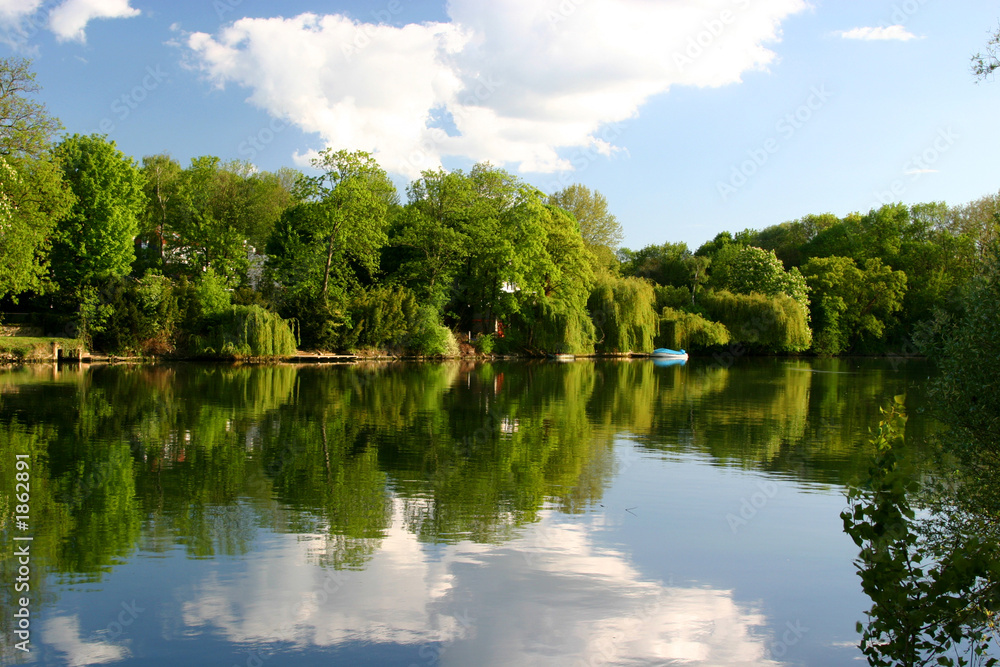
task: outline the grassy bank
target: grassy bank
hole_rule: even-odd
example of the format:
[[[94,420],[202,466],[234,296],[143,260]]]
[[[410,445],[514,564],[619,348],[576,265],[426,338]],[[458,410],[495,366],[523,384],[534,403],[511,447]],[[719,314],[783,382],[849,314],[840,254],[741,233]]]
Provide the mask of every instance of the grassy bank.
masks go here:
[[[72,350],[85,345],[81,339],[54,337],[0,337],[0,358],[17,361],[26,360],[52,359],[53,343],[57,344],[61,350]]]

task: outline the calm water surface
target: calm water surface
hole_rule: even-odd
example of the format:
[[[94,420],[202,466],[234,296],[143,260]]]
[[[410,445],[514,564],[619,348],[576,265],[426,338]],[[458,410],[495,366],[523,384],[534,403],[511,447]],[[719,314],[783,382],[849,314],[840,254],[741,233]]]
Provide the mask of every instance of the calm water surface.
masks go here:
[[[845,485],[864,473],[870,452],[863,438],[893,394],[907,393],[911,447],[935,427],[920,413],[929,367],[917,361],[743,360],[728,367],[695,358],[687,366],[659,366],[648,360],[627,362],[398,364],[346,367],[229,367],[187,365],[62,369],[38,367],[0,372],[0,496],[5,554],[13,552],[13,536],[31,536],[30,654],[14,650],[10,612],[1,621],[4,662],[53,665],[681,665],[862,665],[855,625],[869,605],[854,572],[855,545],[841,532]],[[30,526],[24,532],[11,522],[17,453],[31,454]],[[16,609],[14,560],[3,565],[3,608]]]

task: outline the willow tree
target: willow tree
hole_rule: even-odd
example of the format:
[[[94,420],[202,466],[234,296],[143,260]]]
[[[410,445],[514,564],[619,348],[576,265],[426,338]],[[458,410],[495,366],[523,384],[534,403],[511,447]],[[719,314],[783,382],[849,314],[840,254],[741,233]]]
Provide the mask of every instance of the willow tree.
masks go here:
[[[596,329],[598,351],[609,353],[648,352],[653,349],[654,339],[657,333],[659,319],[654,309],[656,298],[652,285],[644,280],[632,277],[603,276],[597,279],[587,303]]]
[[[807,311],[794,298],[782,293],[772,297],[760,293],[740,294],[722,290],[706,292],[700,299],[699,303],[711,319],[722,324],[729,331],[731,340],[751,349],[770,352],[795,352],[808,350],[812,342],[812,332],[809,326]]]
[[[588,354],[594,351],[595,328],[587,310],[587,302],[594,279],[593,266],[594,258],[580,234],[575,219],[563,209],[549,205],[536,210],[545,231],[544,252],[547,260],[540,265],[544,267],[539,289],[526,293],[522,290],[521,297],[523,304],[516,319],[518,343],[524,348],[536,352]]]

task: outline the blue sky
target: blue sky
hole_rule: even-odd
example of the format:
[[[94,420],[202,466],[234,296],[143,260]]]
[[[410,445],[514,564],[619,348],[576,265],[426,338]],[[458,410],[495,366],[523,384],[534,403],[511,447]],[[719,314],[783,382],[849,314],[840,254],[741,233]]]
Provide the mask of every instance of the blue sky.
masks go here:
[[[491,0],[337,2],[238,0],[0,0],[3,56],[30,56],[43,89],[39,97],[72,133],[105,133],[134,158],[166,151],[185,164],[198,154],[250,160],[263,169],[307,166],[309,155],[327,146],[374,151],[401,188],[424,167],[466,168],[483,159],[504,166],[547,192],[578,181],[603,192],[623,226],[627,247],[681,240],[694,248],[723,230],[758,228],[815,213],[847,214],[894,201],[963,203],[1000,190],[1000,136],[994,120],[1000,104],[1000,81],[976,84],[969,71],[970,54],[982,49],[1000,20],[1000,5],[986,1],[898,0]]]

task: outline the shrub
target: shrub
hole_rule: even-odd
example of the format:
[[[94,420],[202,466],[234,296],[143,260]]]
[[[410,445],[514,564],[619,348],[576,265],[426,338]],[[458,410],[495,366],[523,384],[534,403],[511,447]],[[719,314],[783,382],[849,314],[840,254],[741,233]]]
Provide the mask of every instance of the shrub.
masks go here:
[[[477,353],[485,355],[492,354],[496,346],[496,338],[494,334],[484,334],[478,336],[473,343]]]
[[[658,327],[658,318],[654,310],[655,295],[651,284],[644,280],[636,278],[624,278],[608,276],[598,280],[587,302],[596,332],[596,349],[610,353],[651,350]]]
[[[361,289],[352,299],[350,309],[351,319],[354,325],[351,331],[345,338],[345,347],[383,348],[403,346],[417,314],[418,306],[414,294],[407,288],[376,287],[368,290]]]
[[[439,323],[439,318],[437,310],[430,306],[423,306],[419,309],[409,337],[409,348],[416,353],[428,356],[458,356],[459,352],[458,342],[451,330]]]
[[[728,344],[730,340],[730,333],[723,324],[709,320],[697,314],[685,312],[670,308],[664,308],[660,320],[660,332],[656,338],[655,346],[676,349],[700,349]]]
[[[810,347],[812,336],[805,307],[790,296],[781,294],[771,297],[760,294],[735,294],[724,290],[706,293],[700,301],[710,318],[723,324],[729,332],[731,339],[753,348],[774,352],[804,351]]]
[[[277,315],[258,306],[233,306],[208,318],[205,323],[207,333],[202,336],[197,335],[192,338],[192,352],[197,355],[241,359],[291,356],[297,351],[296,338],[289,323]]]

